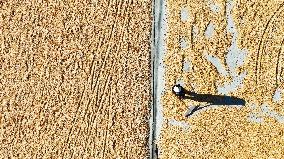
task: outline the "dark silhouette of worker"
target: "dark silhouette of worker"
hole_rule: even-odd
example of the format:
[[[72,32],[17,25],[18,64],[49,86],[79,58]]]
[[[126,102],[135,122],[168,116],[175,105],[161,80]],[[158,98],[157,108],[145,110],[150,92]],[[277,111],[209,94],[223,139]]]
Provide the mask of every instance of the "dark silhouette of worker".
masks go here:
[[[188,99],[193,100],[199,102],[205,102],[209,105],[203,106],[197,106],[191,107],[186,116],[190,116],[192,114],[196,111],[204,108],[209,106],[216,105],[242,105],[244,106],[246,102],[243,99],[231,96],[220,95],[204,94],[199,94],[194,92],[188,91],[185,89],[179,84],[175,85],[172,88],[173,93],[181,99]]]
[[[184,98],[185,96],[185,92],[186,92],[184,88],[179,84],[175,85],[172,87],[172,89],[173,93],[180,98]]]

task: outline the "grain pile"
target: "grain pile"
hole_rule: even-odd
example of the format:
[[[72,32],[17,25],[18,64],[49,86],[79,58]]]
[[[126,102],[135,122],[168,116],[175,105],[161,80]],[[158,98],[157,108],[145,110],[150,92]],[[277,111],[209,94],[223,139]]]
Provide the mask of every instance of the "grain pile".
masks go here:
[[[166,89],[163,98],[164,124],[159,144],[161,158],[280,158],[284,158],[284,122],[283,99],[280,95],[284,93],[283,83],[284,55],[283,41],[284,25],[284,2],[265,0],[261,1],[219,0],[194,1],[178,0],[179,1],[169,0],[167,6],[168,24],[167,53],[164,60],[166,67]],[[200,93],[232,95],[244,99],[247,104],[243,107],[237,107],[219,106],[201,110],[189,118],[185,118],[184,114],[191,105],[203,105],[207,104],[188,100],[181,101],[171,93],[171,86],[182,78],[185,89]],[[184,71],[183,68],[186,61],[190,63],[189,71]],[[232,88],[224,86],[231,84]],[[214,31],[208,30],[213,26]],[[188,15],[182,16],[184,11]],[[179,124],[172,124],[172,120]],[[276,100],[276,95],[281,98]],[[212,63],[217,61],[218,65]]]
[[[0,112],[0,158],[144,158],[148,156],[149,117],[150,85],[150,56],[151,6],[152,2],[147,0],[125,0],[89,1],[69,0],[58,1],[52,0],[27,0],[23,1],[0,1],[0,8],[0,99],[1,103]]]

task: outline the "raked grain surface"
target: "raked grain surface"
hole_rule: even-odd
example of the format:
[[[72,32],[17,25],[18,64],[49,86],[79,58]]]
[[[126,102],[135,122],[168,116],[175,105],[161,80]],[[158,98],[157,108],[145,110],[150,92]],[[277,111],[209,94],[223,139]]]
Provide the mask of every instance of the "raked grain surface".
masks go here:
[[[14,0],[0,1],[0,119],[0,158],[146,158],[149,154],[148,146],[149,128],[150,74],[150,49],[151,13],[151,0],[66,0],[61,1],[53,0],[26,0],[22,1]]]
[[[165,83],[166,87],[162,100],[164,122],[162,132],[160,136],[159,145],[160,158],[280,158],[284,158],[284,121],[283,96],[284,90],[283,86],[284,54],[284,2],[280,0],[265,0],[259,1],[253,0],[207,0],[203,1],[197,0],[167,0],[168,27],[167,42],[167,52],[164,59],[166,67]],[[205,104],[187,99],[181,100],[174,96],[171,91],[172,85],[180,81],[187,90],[202,94],[223,95],[233,96],[246,100],[245,106],[210,106],[195,113],[186,119],[185,114],[190,106],[207,105]]]

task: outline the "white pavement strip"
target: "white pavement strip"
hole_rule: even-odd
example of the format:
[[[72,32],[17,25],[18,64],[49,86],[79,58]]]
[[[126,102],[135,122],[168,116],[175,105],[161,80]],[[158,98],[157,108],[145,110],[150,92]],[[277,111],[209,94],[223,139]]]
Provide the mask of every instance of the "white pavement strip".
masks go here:
[[[164,120],[163,113],[163,109],[161,101],[161,98],[163,94],[165,85],[164,77],[165,71],[163,61],[164,56],[166,52],[166,45],[165,40],[167,31],[166,10],[166,1],[164,0],[158,0],[154,2],[155,7],[154,12],[155,18],[154,25],[154,46],[154,53],[153,51],[154,57],[154,82],[153,87],[154,85],[154,93],[153,110],[152,122],[153,120],[152,127],[152,138],[151,145],[150,149],[152,150],[150,154],[150,158],[158,158],[156,143],[158,142],[162,128]]]
[[[268,104],[264,104],[262,105],[261,106],[261,110],[257,112],[254,112],[248,115],[248,120],[252,122],[258,123],[262,123],[264,122],[264,118],[267,117],[273,118],[279,122],[280,123],[284,123],[284,116],[280,114],[275,111],[271,110],[271,109]],[[256,110],[256,106],[257,105],[253,104],[251,106],[252,111],[255,111]]]
[[[281,100],[282,96],[282,90],[278,88],[275,92],[274,96],[273,97],[273,101],[275,102],[279,102]]]
[[[183,130],[188,130],[190,126],[189,125],[188,123],[182,121],[178,121],[174,119],[170,119],[168,122],[170,125],[175,126],[181,127],[185,129]]]

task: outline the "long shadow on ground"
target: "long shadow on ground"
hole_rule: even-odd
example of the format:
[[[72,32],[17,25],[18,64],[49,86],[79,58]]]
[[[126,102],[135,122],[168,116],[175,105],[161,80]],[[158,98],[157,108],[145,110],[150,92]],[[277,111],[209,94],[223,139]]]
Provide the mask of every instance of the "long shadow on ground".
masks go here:
[[[186,114],[186,118],[187,117],[191,115],[195,112],[199,110],[210,106],[217,105],[240,105],[244,106],[246,103],[247,102],[243,99],[231,96],[218,95],[206,94],[200,94],[193,92],[185,90],[184,89],[185,95],[183,98],[184,99],[188,99],[193,100],[199,102],[205,102],[209,104],[205,106],[195,106],[190,108]]]

